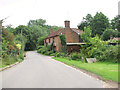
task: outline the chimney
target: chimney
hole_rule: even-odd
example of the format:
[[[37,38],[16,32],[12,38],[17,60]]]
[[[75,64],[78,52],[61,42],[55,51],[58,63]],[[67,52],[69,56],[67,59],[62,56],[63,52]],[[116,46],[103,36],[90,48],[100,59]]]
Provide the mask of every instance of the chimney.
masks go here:
[[[70,21],[67,20],[63,22],[65,22],[65,27],[70,27]]]

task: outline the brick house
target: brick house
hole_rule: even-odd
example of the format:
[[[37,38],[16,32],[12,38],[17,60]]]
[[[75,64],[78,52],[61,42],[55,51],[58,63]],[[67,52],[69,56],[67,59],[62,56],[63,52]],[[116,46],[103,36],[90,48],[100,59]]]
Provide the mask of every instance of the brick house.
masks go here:
[[[49,36],[45,38],[44,43],[45,48],[47,44],[48,45],[49,45],[53,44],[54,48],[54,52],[55,51],[61,52],[61,44],[60,35],[63,34],[66,36],[67,48],[67,52],[69,53],[74,52],[78,52],[79,51],[81,47],[80,48],[80,44],[84,44],[82,38],[81,40],[80,34],[84,32],[83,31],[75,28],[70,28],[70,21],[66,21],[64,22],[65,24],[65,28],[60,29],[54,32],[50,31],[53,32],[49,34],[51,35],[47,35]]]

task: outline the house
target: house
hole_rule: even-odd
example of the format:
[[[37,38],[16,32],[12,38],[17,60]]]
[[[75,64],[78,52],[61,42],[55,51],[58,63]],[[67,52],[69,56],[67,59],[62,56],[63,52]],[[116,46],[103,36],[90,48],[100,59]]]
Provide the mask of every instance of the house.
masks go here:
[[[56,51],[61,52],[61,44],[60,35],[63,34],[66,36],[67,48],[67,52],[69,53],[74,52],[78,52],[79,51],[81,47],[80,44],[84,44],[82,38],[81,40],[80,34],[84,32],[83,31],[76,28],[70,28],[70,21],[64,21],[65,25],[65,28],[60,29],[54,32],[50,33],[50,35],[47,35],[49,36],[45,38],[44,43],[45,48],[48,44],[49,45],[53,44],[53,48],[54,46],[53,50]]]

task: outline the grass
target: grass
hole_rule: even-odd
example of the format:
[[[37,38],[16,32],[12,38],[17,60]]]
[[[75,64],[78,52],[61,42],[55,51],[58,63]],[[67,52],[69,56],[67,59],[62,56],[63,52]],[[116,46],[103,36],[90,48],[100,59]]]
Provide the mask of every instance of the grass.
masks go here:
[[[9,55],[4,58],[2,58],[2,65],[1,63],[0,68],[2,68],[12,64],[15,64],[17,62],[22,62],[24,59],[24,53],[21,53],[18,57],[17,55],[15,56],[11,56]]]
[[[118,80],[118,63],[104,62],[90,63],[83,63],[80,61],[70,60],[67,58],[53,57],[53,59],[60,61],[68,65],[72,65],[78,68],[80,68],[88,71],[96,74],[102,77],[103,77],[104,80],[110,80],[118,82],[120,82],[120,80]]]

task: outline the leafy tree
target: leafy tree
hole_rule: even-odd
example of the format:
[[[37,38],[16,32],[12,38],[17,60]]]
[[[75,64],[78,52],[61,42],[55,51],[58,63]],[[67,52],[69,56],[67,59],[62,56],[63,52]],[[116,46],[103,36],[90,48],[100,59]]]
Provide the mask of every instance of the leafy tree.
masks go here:
[[[41,19],[38,19],[34,20],[30,20],[28,23],[28,27],[30,27],[34,25],[38,25],[41,26],[45,25],[46,21],[47,20]]]
[[[99,36],[102,35],[102,33],[107,29],[105,28],[109,28],[109,21],[107,17],[101,12],[99,13],[97,12],[95,16],[94,16],[92,21],[91,24],[92,36],[95,36],[97,33]]]
[[[84,33],[81,34],[81,38],[82,38],[84,42],[89,42],[89,38],[91,38],[91,33],[90,26],[86,27],[84,27]]]
[[[115,18],[111,20],[111,25],[112,29],[114,29],[115,31],[115,29],[119,31],[120,33],[120,15],[115,16],[117,17],[113,17]]]
[[[118,37],[119,36],[120,38],[120,32],[119,32],[116,30],[110,29],[106,29],[101,36],[102,39],[105,40],[109,40],[110,39],[110,35],[112,35],[114,37]]]
[[[44,45],[44,38],[45,40],[46,36],[41,36],[43,37],[39,37],[37,42],[37,46],[42,45]]]
[[[81,53],[84,58],[89,57],[93,57],[95,51],[101,47],[102,47],[107,44],[107,43],[101,40],[97,34],[95,37],[91,37],[91,32],[90,27],[84,28],[85,31],[84,32],[81,36],[82,40],[83,38],[84,43],[87,43],[85,45],[81,45],[82,47]]]
[[[91,24],[91,22],[93,18],[91,14],[86,14],[88,15],[84,18],[83,16],[83,19],[79,25],[78,24],[78,28],[81,30],[84,30],[84,27],[90,26]]]

